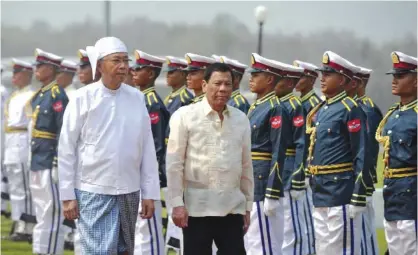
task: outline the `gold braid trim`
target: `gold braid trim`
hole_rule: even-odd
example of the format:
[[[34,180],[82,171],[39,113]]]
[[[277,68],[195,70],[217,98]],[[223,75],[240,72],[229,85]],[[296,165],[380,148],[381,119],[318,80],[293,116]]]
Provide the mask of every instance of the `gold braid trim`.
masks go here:
[[[390,136],[382,136],[383,127],[384,127],[389,117],[397,108],[392,108],[394,109],[389,109],[389,110],[380,123],[376,131],[375,137],[378,142],[382,144],[383,148],[384,148],[383,161],[385,168],[389,167],[388,166],[389,160],[390,138]]]
[[[307,116],[306,133],[310,135],[310,143],[308,151],[308,165],[310,165],[310,162],[312,158],[315,141],[316,133],[316,126],[312,126],[312,120],[314,116],[318,111],[320,108],[324,103],[325,102],[323,102],[319,104],[312,109]]]

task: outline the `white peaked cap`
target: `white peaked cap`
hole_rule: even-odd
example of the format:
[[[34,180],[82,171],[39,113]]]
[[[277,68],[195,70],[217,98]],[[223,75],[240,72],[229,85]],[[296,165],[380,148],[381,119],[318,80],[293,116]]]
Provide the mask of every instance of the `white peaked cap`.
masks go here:
[[[119,38],[113,37],[103,37],[96,42],[95,46],[87,46],[86,49],[87,54],[91,65],[92,71],[93,79],[95,79],[96,70],[97,66],[97,61],[108,55],[116,53],[128,53],[127,47],[126,46]]]

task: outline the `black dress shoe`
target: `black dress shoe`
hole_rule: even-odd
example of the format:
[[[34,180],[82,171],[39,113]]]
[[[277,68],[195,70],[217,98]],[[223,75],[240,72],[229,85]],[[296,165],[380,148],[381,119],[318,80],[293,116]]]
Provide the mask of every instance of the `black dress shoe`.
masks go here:
[[[64,244],[64,248],[65,250],[69,250],[74,251],[74,244],[73,242],[65,241]]]
[[[31,236],[27,234],[17,233],[13,233],[15,234],[12,234],[9,238],[10,241],[17,242],[28,242],[29,238],[31,238]]]
[[[384,254],[385,255],[389,255],[389,251],[388,248]]]

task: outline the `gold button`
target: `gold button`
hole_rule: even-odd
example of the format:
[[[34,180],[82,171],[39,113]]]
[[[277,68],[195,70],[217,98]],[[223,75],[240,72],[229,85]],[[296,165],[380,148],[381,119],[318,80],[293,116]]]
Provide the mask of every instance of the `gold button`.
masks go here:
[[[394,117],[399,118],[399,115],[398,114]]]
[[[410,189],[407,189],[407,192],[410,192]]]
[[[403,142],[402,139],[399,139],[399,143],[402,143]]]
[[[334,177],[334,180],[338,180],[338,178],[336,177]]]
[[[260,175],[259,174],[258,179],[262,179],[262,175]]]
[[[255,123],[253,126],[254,130],[256,127]]]
[[[390,130],[389,129],[388,134],[391,134],[392,132],[392,130]]]
[[[35,144],[34,140],[33,142],[32,140],[32,144]]]
[[[45,115],[48,111],[46,110],[44,111]]]
[[[331,133],[331,129],[329,127],[327,131],[329,132],[327,133]]]
[[[41,98],[43,95],[43,93],[41,93],[40,96]]]
[[[171,99],[167,101],[169,102],[170,103],[174,100]]]
[[[319,126],[319,122],[318,123],[317,121],[316,126]]]
[[[328,107],[329,106],[325,106],[324,109],[327,109]]]
[[[39,109],[40,107],[40,105],[38,105],[35,107]]]

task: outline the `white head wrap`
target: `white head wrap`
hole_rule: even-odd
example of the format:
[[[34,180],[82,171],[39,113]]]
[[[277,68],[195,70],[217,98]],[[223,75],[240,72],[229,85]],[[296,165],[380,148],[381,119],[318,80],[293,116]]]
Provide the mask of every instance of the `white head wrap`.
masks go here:
[[[108,55],[115,53],[128,53],[126,45],[118,38],[114,37],[105,37],[100,39],[96,42],[95,46],[87,46],[86,49],[87,54],[91,65],[93,78],[94,80],[96,72],[97,61]]]

